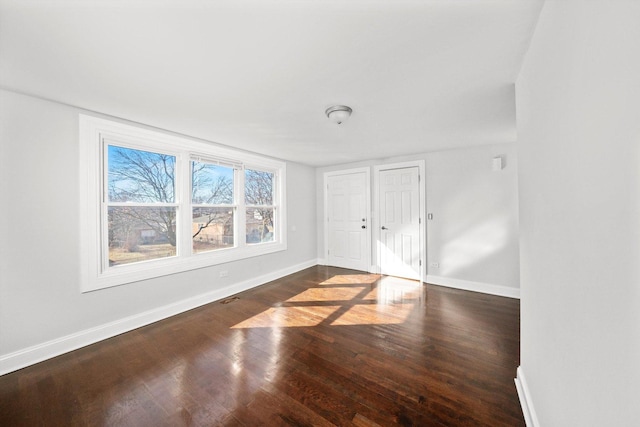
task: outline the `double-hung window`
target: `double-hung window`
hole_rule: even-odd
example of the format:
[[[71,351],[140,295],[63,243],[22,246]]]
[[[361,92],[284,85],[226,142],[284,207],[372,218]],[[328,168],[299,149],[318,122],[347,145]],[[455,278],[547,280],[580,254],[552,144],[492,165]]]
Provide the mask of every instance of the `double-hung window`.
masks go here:
[[[80,115],[81,186],[82,286],[84,292],[279,251],[286,249],[285,200],[285,163],[253,154],[249,154],[204,142],[92,117]]]
[[[246,168],[244,175],[244,186],[246,221],[246,243],[251,244],[268,242],[272,242],[274,238],[276,219],[276,207],[273,202],[273,194],[275,174],[274,172]]]
[[[192,227],[191,231],[192,241],[192,249],[194,253],[202,253],[223,248],[230,248],[235,246],[237,208],[237,191],[235,191],[236,171],[241,168],[223,164],[216,161],[209,161],[195,157],[190,163],[191,171],[191,187]]]
[[[160,152],[154,152],[136,149],[118,142],[105,139],[103,146],[105,162],[102,209],[100,214],[107,237],[104,242],[105,250],[101,253],[103,267],[112,267],[156,259],[176,256],[176,231],[178,203],[176,197],[175,179],[176,155]]]

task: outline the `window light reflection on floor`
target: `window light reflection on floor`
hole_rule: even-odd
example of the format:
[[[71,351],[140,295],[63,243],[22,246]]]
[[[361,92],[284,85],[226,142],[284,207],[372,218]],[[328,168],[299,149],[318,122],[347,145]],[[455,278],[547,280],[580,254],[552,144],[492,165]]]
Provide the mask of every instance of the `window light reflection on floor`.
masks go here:
[[[320,283],[320,285],[329,285],[352,284],[373,284],[383,276],[376,274],[360,274],[358,275],[336,275],[329,279]]]
[[[364,274],[362,275],[338,275],[298,294],[281,303],[235,325],[234,329],[258,328],[312,327],[323,324],[334,326],[388,324],[403,324],[415,307],[423,302],[423,286],[420,282],[398,278]]]
[[[310,288],[301,293],[294,296],[286,301],[287,303],[296,302],[330,301],[347,301],[352,300],[364,291],[369,289],[369,286],[355,286],[353,287],[342,287],[320,288]]]

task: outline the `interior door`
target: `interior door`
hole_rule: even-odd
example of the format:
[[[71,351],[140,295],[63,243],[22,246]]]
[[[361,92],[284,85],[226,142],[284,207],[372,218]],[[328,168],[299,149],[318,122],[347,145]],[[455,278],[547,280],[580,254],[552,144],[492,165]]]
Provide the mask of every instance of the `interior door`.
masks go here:
[[[415,279],[421,279],[420,229],[419,167],[408,167],[398,169],[380,170],[378,178],[379,188],[379,214],[380,234],[378,252],[381,273],[383,274]]]
[[[370,244],[368,219],[370,210],[368,192],[369,171],[362,171],[353,173],[333,174],[327,176],[327,247],[328,251],[327,264],[334,266],[365,271],[369,271],[370,261]]]

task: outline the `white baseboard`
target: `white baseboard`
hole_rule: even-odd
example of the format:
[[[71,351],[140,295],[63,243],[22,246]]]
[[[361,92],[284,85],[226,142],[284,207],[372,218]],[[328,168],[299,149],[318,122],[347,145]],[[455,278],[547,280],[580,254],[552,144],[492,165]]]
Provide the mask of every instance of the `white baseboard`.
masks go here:
[[[520,289],[504,286],[458,279],[432,275],[426,275],[426,282],[437,285],[459,289],[466,290],[488,294],[518,299],[520,298]]]
[[[317,260],[317,264],[320,265],[326,266],[327,264],[326,259],[324,258],[318,258]]]
[[[531,399],[531,395],[521,366],[517,368],[517,375],[515,379],[515,383],[527,427],[539,427],[540,425]]]
[[[52,340],[11,353],[0,355],[0,375],[2,375],[103,340],[167,318],[172,316],[227,297],[316,265],[318,260],[314,259],[254,278],[192,297],[167,305],[72,334]]]

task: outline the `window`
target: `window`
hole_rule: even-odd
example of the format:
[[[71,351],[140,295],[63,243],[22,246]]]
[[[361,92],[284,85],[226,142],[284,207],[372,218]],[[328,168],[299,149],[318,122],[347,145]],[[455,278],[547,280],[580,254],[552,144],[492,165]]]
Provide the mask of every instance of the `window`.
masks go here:
[[[286,169],[284,163],[252,154],[241,153],[231,149],[97,118],[80,115],[80,130],[82,210],[81,214],[83,291],[88,291],[274,252],[286,249],[285,202],[284,186]]]
[[[273,191],[274,173],[266,171],[262,171],[250,169],[245,169],[245,189],[246,219],[246,243],[251,244],[269,242],[273,241],[275,229],[275,224],[274,217],[275,211],[273,203]]]
[[[202,161],[192,160],[191,165],[192,209],[192,244],[194,253],[200,253],[234,246],[235,214],[238,206],[235,202],[234,193],[234,181],[235,169]]]
[[[176,157],[168,154],[138,150],[107,144],[105,148],[107,152],[107,192],[104,205],[106,212],[108,240],[106,245],[108,249],[108,266],[115,266],[160,258],[176,256],[176,221],[177,205],[175,197],[175,173]]]

